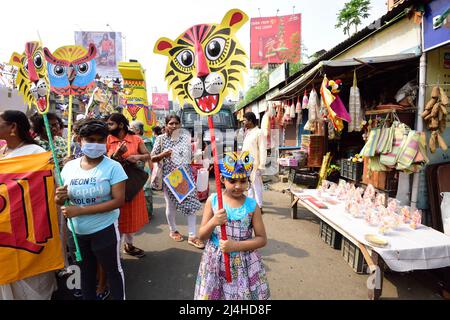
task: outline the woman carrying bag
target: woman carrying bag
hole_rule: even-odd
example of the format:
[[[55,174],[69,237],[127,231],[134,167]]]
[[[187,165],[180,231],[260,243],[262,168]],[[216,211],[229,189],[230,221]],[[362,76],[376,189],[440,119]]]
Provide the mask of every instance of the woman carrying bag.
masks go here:
[[[119,229],[124,239],[124,253],[140,258],[146,255],[144,251],[138,248],[133,245],[133,234],[138,231],[149,222],[143,187],[148,177],[147,173],[143,170],[138,168],[135,164],[139,161],[145,162],[150,160],[151,156],[142,139],[129,129],[129,123],[125,116],[118,113],[114,113],[107,120],[108,127],[110,134],[107,140],[107,154],[113,159],[121,163],[129,178],[126,188],[126,201],[124,206],[120,208]]]
[[[163,177],[167,176],[173,171],[181,167],[184,167],[193,181],[190,165],[192,159],[191,154],[191,138],[189,134],[180,133],[180,119],[177,115],[171,114],[166,117],[166,133],[157,137],[152,153],[152,162],[162,162]],[[188,243],[197,248],[202,249],[206,246],[196,235],[196,212],[201,209],[201,205],[198,199],[196,192],[192,192],[187,198],[180,203],[167,187],[163,184],[164,195],[166,203],[166,215],[170,230],[169,236],[175,241],[180,242],[184,240],[183,236],[178,232],[175,220],[177,211],[187,216],[189,233]]]

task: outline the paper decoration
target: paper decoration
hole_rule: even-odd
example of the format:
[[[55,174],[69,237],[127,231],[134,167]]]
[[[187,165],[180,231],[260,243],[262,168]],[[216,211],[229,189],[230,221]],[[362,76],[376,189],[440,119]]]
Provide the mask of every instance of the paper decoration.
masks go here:
[[[36,41],[27,42],[25,46],[25,51],[23,54],[13,53],[10,60],[10,63],[18,68],[16,83],[19,92],[23,97],[29,107],[36,106],[38,112],[42,114],[47,113],[49,108],[49,101],[50,85],[47,73],[47,67],[45,62],[43,49],[40,43]]]
[[[94,44],[90,44],[88,50],[80,46],[63,46],[51,53],[48,48],[44,48],[45,59],[47,60],[48,73],[52,92],[59,95],[64,95],[64,96],[85,94],[91,88],[95,86],[96,66],[95,57],[97,52]]]
[[[340,133],[344,127],[343,120],[351,123],[351,118],[344,105],[337,94],[339,93],[340,89],[340,83],[337,79],[336,81],[330,80],[329,82],[325,74],[321,87],[321,92],[322,100],[328,112],[328,117],[333,125],[334,128]]]
[[[181,168],[176,169],[162,179],[166,185],[175,197],[179,203],[183,202],[189,195],[191,193],[195,190],[195,185],[194,183],[186,171],[184,167],[179,167]]]
[[[242,73],[246,71],[246,53],[238,41],[235,34],[249,18],[245,13],[237,9],[233,9],[227,12],[220,24],[201,24],[191,27],[174,40],[163,37],[158,40],[153,48],[155,53],[167,56],[168,60],[165,77],[173,94],[174,100],[178,99],[180,106],[184,106],[184,102],[191,103],[200,115],[213,115],[221,109],[224,98],[231,92],[237,93],[237,88],[243,84]]]
[[[56,270],[64,268],[64,263],[58,224],[58,217],[54,197],[54,190],[53,165],[48,163],[50,152],[1,160],[0,162],[0,285],[16,281],[49,271]]]
[[[239,154],[236,152],[231,152],[225,153],[224,158],[220,161],[219,165],[220,167],[220,171],[223,177],[227,178],[238,179],[249,177],[253,167],[254,158],[250,155],[248,151],[245,151]]]
[[[138,120],[144,123],[144,136],[151,137],[153,134],[152,129],[156,124],[156,117],[151,118],[152,113],[150,103],[149,104],[146,88],[146,81],[143,66],[138,62],[120,62],[118,66],[119,72],[121,73],[123,80],[123,89],[120,96],[123,98],[123,114],[129,121]]]

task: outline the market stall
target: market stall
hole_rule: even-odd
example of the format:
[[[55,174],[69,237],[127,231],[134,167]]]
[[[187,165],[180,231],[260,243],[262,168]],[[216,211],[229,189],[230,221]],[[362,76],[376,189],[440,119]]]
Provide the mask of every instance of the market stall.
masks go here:
[[[374,285],[369,287],[369,298],[380,299],[382,292],[382,288],[384,264],[391,270],[397,272],[442,268],[450,266],[450,237],[433,229],[421,224],[419,213],[407,207],[400,207],[394,199],[390,199],[388,205],[384,206],[382,197],[369,194],[370,187],[364,191],[344,183],[338,186],[321,188],[313,190],[291,190],[293,202],[292,201],[293,218],[297,218],[297,203],[315,215],[336,232],[343,237],[342,253],[347,262],[352,265],[357,263],[358,254],[363,256],[371,275]],[[353,252],[349,253],[353,243]],[[333,239],[337,239],[334,234]]]

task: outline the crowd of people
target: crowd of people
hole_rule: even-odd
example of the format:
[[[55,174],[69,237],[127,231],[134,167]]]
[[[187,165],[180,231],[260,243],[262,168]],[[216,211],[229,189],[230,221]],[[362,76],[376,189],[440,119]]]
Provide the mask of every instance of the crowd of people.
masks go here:
[[[219,209],[217,192],[209,196],[205,204],[201,223],[198,231],[196,216],[203,207],[195,192],[190,193],[181,203],[165,184],[157,181],[158,170],[164,178],[175,170],[182,168],[193,178],[190,166],[193,160],[191,136],[182,132],[180,118],[173,113],[166,117],[164,131],[159,127],[154,127],[151,139],[145,135],[143,122],[135,121],[130,124],[127,118],[119,113],[114,113],[103,119],[81,119],[74,124],[70,147],[64,137],[64,123],[55,113],[47,113],[52,136],[48,138],[43,117],[37,113],[29,119],[21,111],[5,111],[0,113],[0,139],[5,141],[0,150],[0,160],[15,157],[45,152],[53,149],[48,139],[52,140],[61,171],[63,184],[55,189],[55,201],[61,218],[71,219],[72,223],[61,224],[61,236],[67,264],[76,262],[73,256],[75,245],[72,233],[76,235],[83,260],[78,263],[81,271],[81,289],[75,292],[76,296],[89,300],[102,300],[108,297],[119,300],[125,299],[126,277],[121,265],[121,253],[140,258],[145,257],[145,251],[135,246],[134,234],[143,228],[151,220],[153,213],[153,193],[160,188],[165,200],[165,210],[170,238],[178,242],[185,241],[176,224],[177,213],[186,215],[188,223],[187,243],[203,251],[195,287],[194,299],[270,299],[270,292],[261,258],[256,249],[263,247],[267,241],[262,215],[262,173],[265,163],[265,145],[254,114],[245,114],[246,133],[243,150],[249,153],[246,166],[228,154],[220,162],[221,181],[223,188],[223,209]],[[55,271],[38,275],[0,286],[0,299],[50,299],[56,288]],[[229,253],[233,280],[229,284],[225,278],[223,253]],[[221,227],[226,224],[228,240],[221,240]],[[143,183],[139,183],[143,176],[147,177]]]

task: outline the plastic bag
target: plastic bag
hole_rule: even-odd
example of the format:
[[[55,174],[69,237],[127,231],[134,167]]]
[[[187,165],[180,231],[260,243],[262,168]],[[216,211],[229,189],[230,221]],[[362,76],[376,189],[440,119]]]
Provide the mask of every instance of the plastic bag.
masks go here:
[[[441,211],[442,221],[444,233],[448,236],[450,236],[450,192],[442,192],[441,195],[443,199],[442,198],[441,207]]]
[[[206,191],[208,186],[209,180],[209,172],[207,169],[203,168],[200,168],[197,174],[197,190],[198,192],[202,192]]]

